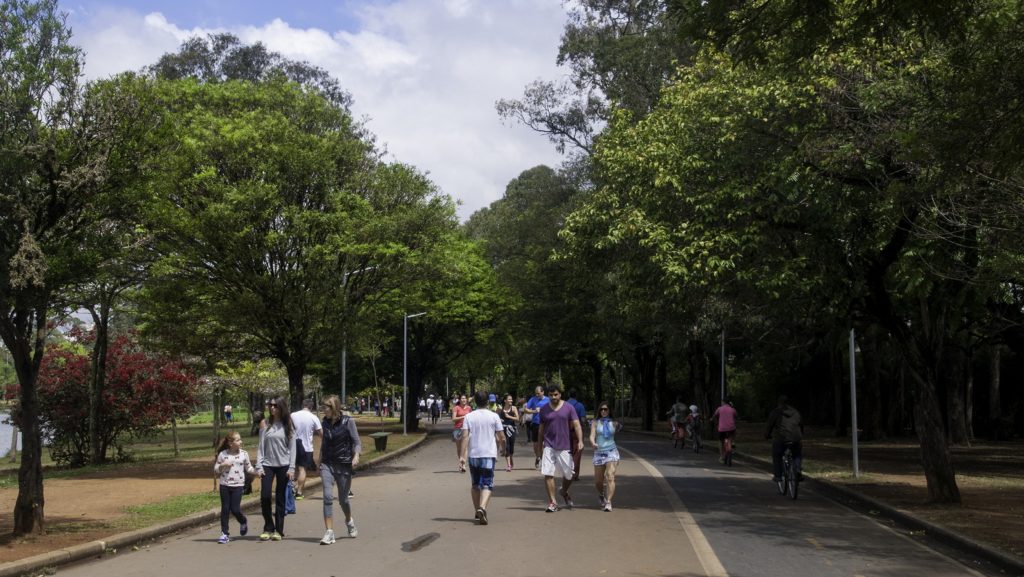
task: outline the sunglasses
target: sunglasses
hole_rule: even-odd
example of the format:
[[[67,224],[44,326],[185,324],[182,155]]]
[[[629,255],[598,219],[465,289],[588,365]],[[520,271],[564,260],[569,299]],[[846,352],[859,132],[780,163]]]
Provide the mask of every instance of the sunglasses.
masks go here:
[[[611,410],[607,407],[602,407],[598,410],[601,411],[608,411]]]
[[[278,406],[277,403],[266,403],[266,406],[272,407],[276,407]]]

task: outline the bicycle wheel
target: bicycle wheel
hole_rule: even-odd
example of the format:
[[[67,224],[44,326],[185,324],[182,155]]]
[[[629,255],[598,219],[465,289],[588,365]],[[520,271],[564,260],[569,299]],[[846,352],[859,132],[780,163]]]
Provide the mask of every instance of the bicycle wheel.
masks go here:
[[[779,480],[776,481],[779,494],[783,496],[787,494],[788,487],[787,486],[787,476],[785,471],[786,465],[785,460],[783,463],[783,474],[777,478]]]
[[[798,482],[795,465],[791,458],[786,462],[788,463],[785,470],[786,480],[789,495],[793,500],[797,499],[798,493]]]

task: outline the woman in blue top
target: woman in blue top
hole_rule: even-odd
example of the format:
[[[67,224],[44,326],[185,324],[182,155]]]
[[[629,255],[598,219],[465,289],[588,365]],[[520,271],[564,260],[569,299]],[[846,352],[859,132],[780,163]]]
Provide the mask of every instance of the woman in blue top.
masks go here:
[[[606,402],[601,402],[597,410],[597,417],[592,423],[590,430],[590,441],[594,451],[593,461],[595,485],[598,492],[602,508],[606,512],[612,512],[612,500],[615,490],[615,472],[620,458],[615,441],[613,436],[621,429],[621,424],[613,419],[609,406]]]

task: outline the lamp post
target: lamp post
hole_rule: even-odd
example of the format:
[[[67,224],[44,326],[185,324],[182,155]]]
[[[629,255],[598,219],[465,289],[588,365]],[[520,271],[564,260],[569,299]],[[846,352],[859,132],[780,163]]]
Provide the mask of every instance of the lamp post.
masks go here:
[[[407,351],[408,347],[407,343],[408,323],[408,319],[426,315],[426,312],[411,314],[406,314],[404,318],[403,335],[403,398],[402,409],[403,435],[407,435],[407,422],[406,413],[408,388],[407,385]]]
[[[347,367],[347,320],[343,325],[343,346],[341,358],[341,398],[343,406],[347,405],[347,393],[346,389],[347,381],[346,375]],[[366,267],[343,274],[343,293],[344,313],[347,314],[347,285],[349,276],[376,269],[379,267],[375,266]]]

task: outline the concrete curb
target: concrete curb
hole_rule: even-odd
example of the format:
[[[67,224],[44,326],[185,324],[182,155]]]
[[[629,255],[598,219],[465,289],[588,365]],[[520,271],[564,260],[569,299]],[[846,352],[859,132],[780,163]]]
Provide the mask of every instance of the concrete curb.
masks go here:
[[[132,546],[188,528],[219,521],[220,511],[219,507],[170,521],[144,528],[114,535],[105,540],[98,540],[6,563],[0,565],[0,577],[19,577],[25,575],[40,575],[46,573],[45,569],[94,557],[101,557],[109,551],[116,554],[117,550]],[[429,430],[423,437],[406,446],[359,465],[357,471],[368,469],[394,459],[419,447],[429,436]],[[251,497],[244,501],[242,507],[247,511],[256,509],[259,505],[259,498]],[[306,488],[315,488],[320,486],[323,481],[318,477],[307,480]]]

